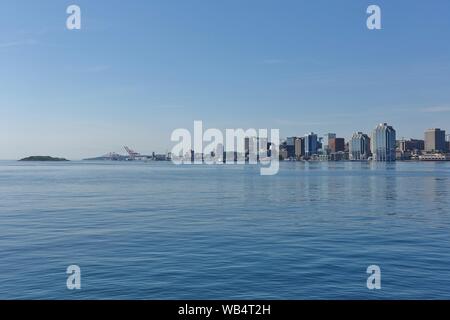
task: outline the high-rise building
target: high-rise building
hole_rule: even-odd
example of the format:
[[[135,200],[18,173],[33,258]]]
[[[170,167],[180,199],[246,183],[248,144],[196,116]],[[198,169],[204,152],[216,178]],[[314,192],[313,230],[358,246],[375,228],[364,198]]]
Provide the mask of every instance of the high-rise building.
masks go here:
[[[367,160],[370,156],[371,155],[370,148],[370,139],[368,135],[361,132],[357,132],[353,134],[351,139],[349,143],[349,149],[350,159],[353,160]]]
[[[295,141],[295,157],[298,161],[299,160],[305,155],[305,140],[302,136],[302,138],[297,138]]]
[[[314,155],[317,155],[318,147],[318,136],[312,132],[304,136],[305,142],[305,155],[306,157],[310,157]]]
[[[396,160],[396,132],[394,128],[386,123],[382,123],[377,126],[374,130],[372,136],[372,144],[373,160],[378,161],[383,161],[388,162]]]
[[[286,139],[286,143],[287,157],[290,158],[295,158],[295,143],[298,138],[296,137],[289,137]]]
[[[445,137],[445,131],[438,128],[434,128],[432,129],[428,129],[425,133],[425,151],[428,152],[446,152],[447,150],[446,142]]]
[[[325,154],[329,154],[330,153],[329,146],[329,142],[331,139],[336,138],[336,134],[334,133],[326,133],[323,139],[323,151]]]
[[[324,148],[323,137],[318,137],[317,146],[317,154],[324,154]]]
[[[344,152],[345,150],[345,139],[343,138],[332,138],[328,140],[328,148],[330,152],[331,153]]]

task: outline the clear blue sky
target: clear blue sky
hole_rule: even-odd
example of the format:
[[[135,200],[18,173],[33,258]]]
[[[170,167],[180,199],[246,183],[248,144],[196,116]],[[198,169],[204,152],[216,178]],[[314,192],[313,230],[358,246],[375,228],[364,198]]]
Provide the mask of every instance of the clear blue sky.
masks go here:
[[[422,138],[427,127],[440,127],[450,131],[450,0],[419,1],[243,0],[132,0],[128,1],[108,0],[42,0],[38,1],[2,0],[0,6],[0,159],[14,159],[34,154],[60,156],[76,159],[117,151],[127,145],[143,153],[162,152],[171,149],[170,132],[179,127],[192,128],[194,120],[203,120],[206,127],[229,128],[280,128],[282,136],[299,135],[312,131],[322,134],[332,131],[347,139],[353,131],[370,132],[378,122],[388,122],[396,128],[398,137]],[[66,7],[76,3],[82,8],[82,31],[69,31],[65,29]],[[366,27],[366,7],[375,3],[382,8],[382,31],[369,31]]]

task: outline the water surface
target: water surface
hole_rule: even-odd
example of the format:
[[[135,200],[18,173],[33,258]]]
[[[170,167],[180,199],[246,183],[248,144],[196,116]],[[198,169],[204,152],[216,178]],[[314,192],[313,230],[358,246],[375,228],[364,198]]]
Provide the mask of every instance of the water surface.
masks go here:
[[[275,176],[260,176],[258,166],[175,166],[170,163],[106,162],[39,163],[0,162],[0,298],[5,299],[352,299],[450,299],[450,163],[405,163],[388,164],[348,163],[282,163],[280,173]],[[66,287],[66,267],[73,264],[80,265],[82,272],[82,290],[70,292]],[[366,288],[366,268],[373,264],[380,265],[382,272],[382,290],[370,291]]]

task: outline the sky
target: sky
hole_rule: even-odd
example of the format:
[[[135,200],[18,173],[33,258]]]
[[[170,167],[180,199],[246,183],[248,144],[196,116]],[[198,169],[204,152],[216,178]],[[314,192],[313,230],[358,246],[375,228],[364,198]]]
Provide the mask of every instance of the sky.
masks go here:
[[[417,1],[245,0],[71,0],[0,0],[0,159],[16,159],[32,155],[47,155],[78,159],[102,155],[112,151],[124,153],[123,145],[145,154],[170,151],[174,143],[170,141],[171,132],[178,128],[193,129],[193,120],[202,120],[205,128],[278,128],[281,136],[302,136],[312,130],[320,135],[333,131],[340,137],[349,138],[355,130],[370,133],[378,123],[387,122],[396,129],[398,138],[422,138],[425,129],[435,127],[450,130],[450,0]],[[66,30],[67,7],[74,3],[82,9],[81,30]],[[368,30],[366,9],[372,3],[381,7],[382,30]]]

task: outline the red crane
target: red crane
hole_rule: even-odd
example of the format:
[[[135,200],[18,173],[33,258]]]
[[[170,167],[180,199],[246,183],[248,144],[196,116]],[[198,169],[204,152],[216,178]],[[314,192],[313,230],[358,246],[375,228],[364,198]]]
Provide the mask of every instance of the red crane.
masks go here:
[[[124,148],[129,155],[130,157],[130,159],[134,160],[138,157],[141,157],[140,153],[136,152],[128,147],[126,146],[124,146]]]

